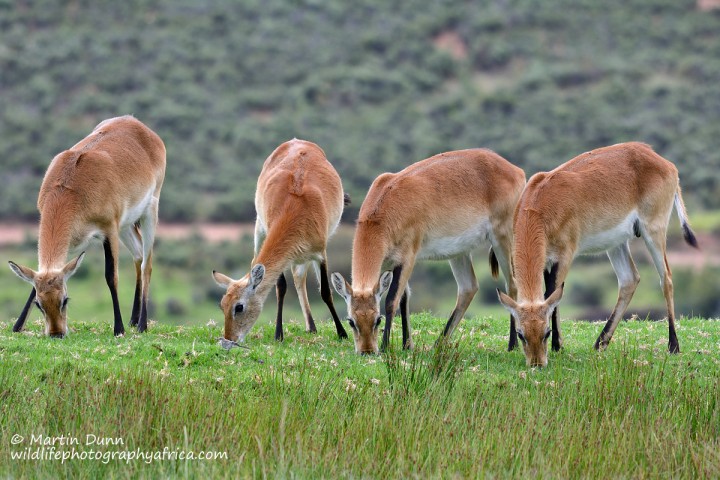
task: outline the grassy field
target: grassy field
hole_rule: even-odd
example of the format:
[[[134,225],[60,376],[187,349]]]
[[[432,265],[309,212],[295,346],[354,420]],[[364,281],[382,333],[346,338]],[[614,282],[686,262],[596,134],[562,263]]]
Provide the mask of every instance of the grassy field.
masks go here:
[[[602,325],[564,321],[565,350],[551,354],[548,368],[527,370],[521,352],[506,353],[507,318],[468,318],[460,326],[450,346],[430,348],[445,321],[423,313],[412,317],[416,347],[414,352],[391,351],[385,356],[360,357],[353,354],[351,341],[337,341],[331,323],[321,322],[318,335],[306,334],[298,321],[289,321],[284,344],[273,342],[273,325],[261,319],[248,340],[248,347],[225,351],[215,344],[222,325],[188,327],[151,324],[148,334],[112,338],[110,322],[71,322],[71,335],[62,341],[41,337],[41,323],[34,319],[23,334],[12,334],[10,322],[0,323],[0,478],[279,478],[516,477],[549,478],[717,478],[720,474],[720,322],[681,318],[678,332],[683,353],[674,357],[666,354],[667,324],[638,321],[622,322],[608,351],[597,353],[590,348]],[[100,459],[23,460],[12,456],[42,450],[43,439],[63,436],[44,455],[100,455]],[[189,452],[217,452],[227,458],[182,460],[168,457]],[[107,437],[123,444],[99,445],[92,439]],[[127,451],[151,456],[127,460]],[[393,341],[399,345],[398,327]]]

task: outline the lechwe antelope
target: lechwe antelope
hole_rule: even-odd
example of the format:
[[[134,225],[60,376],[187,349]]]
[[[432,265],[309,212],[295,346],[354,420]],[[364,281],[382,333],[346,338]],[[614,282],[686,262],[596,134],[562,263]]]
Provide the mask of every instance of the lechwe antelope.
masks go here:
[[[84,252],[66,264],[68,253],[83,250],[91,239],[102,239],[105,253],[105,276],[112,298],[114,314],[114,335],[123,335],[124,329],[117,296],[119,240],[123,242],[133,255],[137,275],[131,322],[141,332],[147,329],[147,305],[152,266],[152,250],[157,219],[159,198],[166,166],[166,149],[160,137],[138,120],[129,115],[106,120],[97,125],[90,135],[69,149],[55,156],[46,173],[38,198],[40,217],[38,253],[39,272],[9,261],[11,269],[22,279],[34,285],[29,298],[13,329],[16,333],[22,329],[33,300],[44,315],[47,335],[62,338],[67,332],[67,279],[75,273],[83,258]]]
[[[559,350],[561,346],[557,307],[563,292],[563,283],[573,258],[578,254],[606,252],[618,278],[619,290],[617,303],[595,344],[596,349],[607,346],[633,295],[640,278],[631,257],[628,242],[632,235],[643,238],[660,277],[668,313],[669,337],[669,351],[677,354],[680,350],[676,334],[671,274],[666,255],[666,232],[674,203],[687,243],[697,248],[696,238],[690,228],[682,199],[676,167],[653,151],[648,145],[637,143],[624,143],[586,152],[549,172],[536,174],[529,181],[516,210],[514,228],[513,266],[518,289],[517,301],[498,291],[500,302],[517,318],[517,335],[522,342],[527,364],[531,366],[545,366],[547,362],[547,339],[552,333],[552,349]],[[547,299],[543,298],[543,278]]]
[[[223,346],[230,347],[238,342],[242,342],[260,315],[265,300],[271,288],[276,286],[277,310],[275,340],[283,341],[282,318],[283,302],[287,287],[284,271],[290,266],[308,331],[317,332],[311,312],[306,289],[307,269],[315,262],[319,263],[319,276],[321,287],[321,296],[330,311],[339,337],[347,339],[347,334],[341,324],[334,307],[328,279],[326,243],[338,226],[345,202],[349,198],[344,196],[340,178],[319,146],[307,141],[294,139],[280,145],[266,160],[259,176],[255,198],[257,217],[255,228],[255,252],[250,272],[237,281],[213,270],[214,280],[227,291],[220,303],[225,319]]]
[[[487,240],[491,245],[490,258],[494,277],[499,263],[505,277],[509,294],[514,297],[515,290],[509,264],[512,245],[512,215],[525,183],[525,173],[488,149],[471,149],[440,154],[414,164],[396,174],[386,173],[379,176],[373,183],[361,208],[354,238],[352,260],[352,286],[337,272],[332,277],[334,289],[346,300],[357,353],[378,353],[377,335],[381,321],[380,298],[388,290],[385,305],[386,318],[382,346],[383,350],[388,346],[393,317],[399,306],[402,319],[403,348],[412,348],[408,309],[408,282],[417,259],[448,259],[458,286],[457,302],[441,337],[450,335],[466,311],[479,286],[471,262],[471,251]],[[386,267],[393,270],[381,273]]]

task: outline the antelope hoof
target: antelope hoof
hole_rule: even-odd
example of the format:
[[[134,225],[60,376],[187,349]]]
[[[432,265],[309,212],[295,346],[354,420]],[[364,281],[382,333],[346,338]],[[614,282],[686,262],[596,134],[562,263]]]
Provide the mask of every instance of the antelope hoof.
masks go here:
[[[224,337],[220,337],[218,340],[218,345],[227,350],[230,350],[235,347],[249,349],[247,346],[238,344],[239,343],[229,340],[225,339]]]
[[[510,352],[517,348],[517,338],[511,336],[511,337],[508,344],[508,352]]]
[[[344,328],[341,327],[338,331],[338,335],[339,339],[347,339],[348,337],[348,335],[344,329]]]
[[[125,332],[124,327],[120,326],[122,327],[114,329],[114,335],[115,337],[124,336]]]
[[[669,353],[674,354],[678,354],[680,353],[680,349],[679,344],[678,342],[670,342],[669,345]]]
[[[413,342],[410,338],[408,341],[404,342],[403,349],[406,350],[413,350],[414,346]]]
[[[596,340],[596,341],[594,345],[594,349],[598,351],[600,351],[604,350],[608,347],[610,340],[606,340],[602,338],[602,336]]]

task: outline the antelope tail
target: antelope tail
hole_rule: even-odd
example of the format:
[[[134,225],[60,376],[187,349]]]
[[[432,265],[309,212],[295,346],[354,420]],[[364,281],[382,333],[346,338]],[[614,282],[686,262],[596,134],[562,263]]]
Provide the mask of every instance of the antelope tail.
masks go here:
[[[679,186],[675,194],[674,201],[675,206],[680,222],[683,232],[683,236],[686,242],[693,247],[699,249],[699,246],[695,235],[690,226],[683,200],[680,187]]]
[[[497,280],[499,273],[499,266],[497,258],[492,248],[492,246],[489,251],[489,261],[492,277]]]

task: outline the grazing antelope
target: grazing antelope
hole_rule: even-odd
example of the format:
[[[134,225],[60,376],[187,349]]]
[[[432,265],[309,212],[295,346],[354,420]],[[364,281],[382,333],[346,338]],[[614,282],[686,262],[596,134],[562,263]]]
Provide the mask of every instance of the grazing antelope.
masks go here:
[[[413,347],[408,314],[409,279],[417,259],[448,259],[458,287],[457,303],[440,338],[449,336],[462,318],[478,289],[478,285],[471,261],[471,251],[487,240],[491,245],[490,259],[494,277],[499,263],[505,277],[509,294],[514,297],[515,290],[510,267],[510,257],[512,245],[512,215],[525,183],[525,173],[489,149],[472,149],[443,153],[418,162],[395,174],[385,172],[374,181],[361,208],[354,238],[352,260],[352,286],[337,272],[332,277],[334,289],[346,300],[357,353],[378,353],[377,335],[381,321],[380,298],[388,290],[385,305],[386,318],[382,346],[383,350],[388,346],[393,317],[399,306],[402,320],[403,347],[408,349]],[[393,270],[381,273],[386,267]]]
[[[628,242],[633,236],[642,237],[660,277],[668,313],[669,335],[669,351],[677,354],[680,350],[676,334],[671,274],[666,255],[666,232],[674,203],[687,243],[697,248],[697,242],[689,225],[681,194],[676,167],[653,151],[648,145],[633,142],[615,145],[587,152],[548,172],[539,173],[531,177],[517,207],[514,224],[513,267],[518,290],[517,301],[498,291],[500,302],[517,318],[517,335],[522,342],[527,364],[531,366],[545,366],[547,362],[547,339],[552,333],[552,349],[559,350],[562,344],[558,320],[557,306],[563,293],[563,283],[575,255],[606,252],[618,278],[619,290],[617,303],[595,344],[596,350],[607,346],[634,293],[640,277],[631,257]]]
[[[22,279],[33,285],[33,289],[13,329],[16,333],[22,329],[33,301],[44,315],[47,335],[60,338],[67,334],[67,279],[75,273],[83,258],[84,252],[66,264],[68,253],[83,250],[91,239],[102,239],[105,253],[105,276],[112,298],[114,314],[114,332],[116,336],[125,334],[117,296],[119,240],[125,245],[133,255],[137,275],[131,322],[141,333],[147,329],[147,305],[152,267],[152,250],[158,215],[158,204],[166,166],[166,149],[160,137],[138,120],[129,115],[106,120],[97,125],[90,135],[69,149],[55,156],[45,175],[38,198],[40,217],[38,249],[39,272],[9,261],[11,269]]]
[[[295,139],[280,145],[266,160],[259,176],[255,198],[257,216],[254,241],[255,251],[250,272],[237,281],[213,270],[214,281],[227,290],[220,303],[225,319],[223,346],[242,342],[260,315],[265,300],[271,288],[276,286],[277,310],[275,340],[283,341],[282,318],[283,301],[288,286],[283,271],[290,266],[308,331],[315,333],[316,329],[307,296],[306,282],[308,267],[315,262],[319,263],[319,276],[321,287],[321,296],[330,311],[339,337],[348,338],[334,307],[328,279],[326,247],[329,238],[338,226],[344,206],[350,199],[344,195],[340,178],[319,146],[311,142]]]

